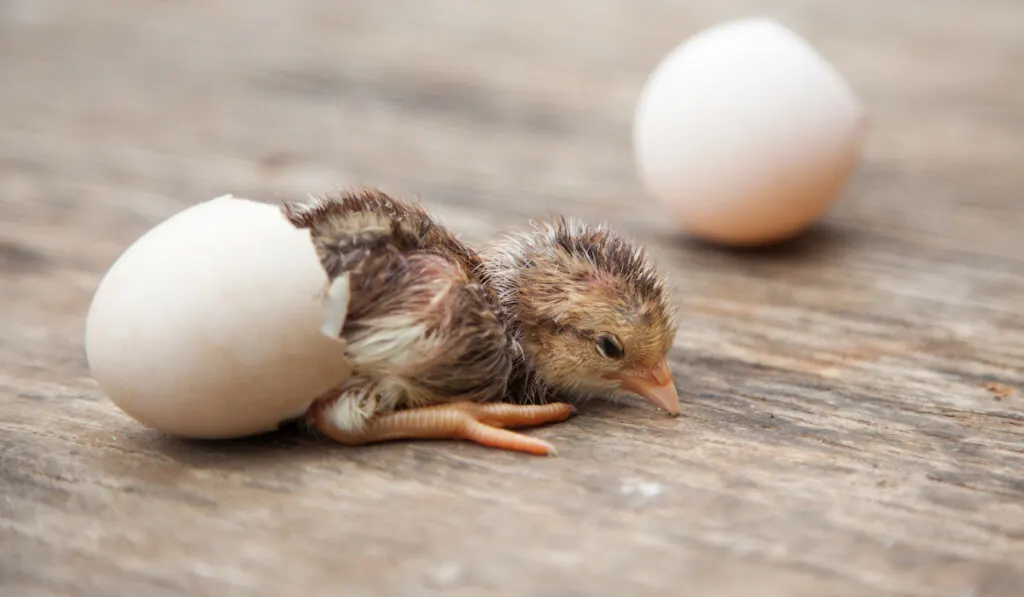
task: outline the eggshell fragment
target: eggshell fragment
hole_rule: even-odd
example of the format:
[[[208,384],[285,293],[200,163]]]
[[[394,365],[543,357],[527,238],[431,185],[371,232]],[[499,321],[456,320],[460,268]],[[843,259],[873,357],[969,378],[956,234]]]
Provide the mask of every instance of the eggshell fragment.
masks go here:
[[[651,74],[640,95],[634,119],[634,152],[639,175],[648,190],[674,215],[681,227],[696,237],[728,245],[755,245],[783,240],[802,231],[822,215],[844,187],[859,161],[864,129],[862,106],[842,76],[808,43],[772,19],[752,18],[722,24],[702,31],[669,53]]]
[[[86,321],[86,351],[93,378],[116,405],[142,424],[176,436],[211,439],[252,435],[276,429],[281,422],[300,416],[317,396],[343,381],[349,373],[342,344],[319,333],[323,317],[322,294],[327,281],[307,232],[290,226],[276,206],[225,196],[190,207],[159,224],[133,243],[108,270],[93,298]]]

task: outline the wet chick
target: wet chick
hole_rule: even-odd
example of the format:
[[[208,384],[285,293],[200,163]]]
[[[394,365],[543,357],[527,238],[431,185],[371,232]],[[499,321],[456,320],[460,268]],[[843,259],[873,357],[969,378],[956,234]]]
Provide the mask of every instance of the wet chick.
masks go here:
[[[553,454],[554,448],[544,441],[504,429],[565,420],[574,410],[565,403],[534,405],[501,403],[516,360],[512,340],[495,309],[494,295],[473,277],[482,266],[479,256],[418,206],[399,201],[379,191],[368,189],[319,200],[311,204],[286,203],[281,210],[294,227],[308,229],[327,278],[323,332],[344,342],[352,375],[340,386],[315,401],[306,419],[325,436],[349,445],[405,438],[461,438],[496,447],[538,454]]]
[[[679,400],[666,359],[677,329],[675,299],[664,275],[659,271],[643,247],[604,225],[589,225],[574,219],[557,218],[550,222],[535,221],[530,231],[511,234],[481,250],[482,264],[478,269],[478,280],[493,292],[499,317],[506,325],[516,355],[508,391],[508,399],[527,403],[574,402],[596,397],[615,400],[637,396],[672,414],[679,414]]]

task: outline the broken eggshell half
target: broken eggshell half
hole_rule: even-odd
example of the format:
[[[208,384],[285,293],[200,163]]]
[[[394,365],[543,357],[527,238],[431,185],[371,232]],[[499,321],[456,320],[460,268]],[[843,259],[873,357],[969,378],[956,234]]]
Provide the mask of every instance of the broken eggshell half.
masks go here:
[[[276,429],[283,422],[300,417],[317,397],[344,381],[350,372],[345,360],[344,345],[320,332],[325,318],[324,292],[327,280],[307,231],[294,228],[276,206],[226,195],[189,207],[152,228],[123,252],[102,279],[88,311],[85,333],[86,354],[92,376],[116,406],[144,425],[172,435],[202,439],[224,439],[258,434]]]

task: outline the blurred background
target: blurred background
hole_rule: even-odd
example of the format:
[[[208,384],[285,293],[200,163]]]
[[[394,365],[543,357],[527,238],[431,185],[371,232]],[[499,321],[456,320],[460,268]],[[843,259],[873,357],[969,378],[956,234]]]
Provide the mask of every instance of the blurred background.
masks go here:
[[[969,208],[954,222],[942,217],[941,204],[954,202],[965,177],[979,183],[972,190],[999,193],[1011,191],[1024,142],[1024,93],[999,93],[1018,78],[1024,44],[1018,32],[1024,9],[1018,0],[982,1],[967,17],[959,0],[714,2],[559,0],[536,5],[463,1],[189,0],[172,2],[113,0],[1,0],[0,5],[0,212],[5,226],[32,226],[92,245],[106,260],[149,225],[187,205],[225,193],[272,200],[364,183],[419,196],[449,217],[484,217],[496,221],[549,208],[588,213],[651,226],[665,226],[658,207],[644,197],[635,177],[630,144],[630,124],[641,85],[664,54],[701,28],[728,19],[759,14],[774,16],[818,47],[849,80],[864,101],[871,121],[865,168],[835,212],[836,220],[884,231],[900,227],[927,234],[949,235],[972,222]],[[988,234],[975,234],[972,241],[994,251],[1007,248]],[[1019,218],[1010,203],[994,199],[986,206]],[[925,203],[903,198],[928,193]]]

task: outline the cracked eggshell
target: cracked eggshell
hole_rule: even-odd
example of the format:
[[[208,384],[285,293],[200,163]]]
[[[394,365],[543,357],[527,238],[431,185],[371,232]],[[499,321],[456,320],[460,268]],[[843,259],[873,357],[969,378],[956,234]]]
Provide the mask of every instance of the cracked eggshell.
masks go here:
[[[273,430],[283,422],[301,416],[317,396],[342,382],[349,373],[342,344],[319,333],[323,312],[321,298],[326,279],[307,232],[288,223],[277,207],[226,195],[188,208],[156,226],[131,245],[109,269],[96,291],[86,320],[86,351],[91,372],[100,387],[119,408],[144,425],[172,435],[202,439],[220,439],[253,435]]]
[[[840,192],[859,163],[865,125],[860,102],[847,82],[810,44],[771,18],[746,18],[705,29],[670,52],[652,72],[640,94],[633,123],[635,160],[640,178],[650,193],[664,205],[685,231],[704,240],[733,246],[750,246],[784,240],[799,233],[821,216]]]

